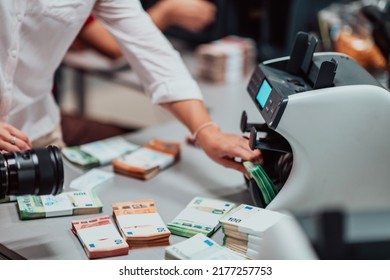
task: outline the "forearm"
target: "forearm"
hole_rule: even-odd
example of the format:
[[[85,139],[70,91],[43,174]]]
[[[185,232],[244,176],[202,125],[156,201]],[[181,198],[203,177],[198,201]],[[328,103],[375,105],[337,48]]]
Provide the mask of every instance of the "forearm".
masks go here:
[[[180,27],[190,32],[198,32],[214,21],[216,13],[216,6],[212,2],[203,0],[163,0],[158,2],[147,11],[158,28],[163,31],[173,25]]]
[[[204,124],[212,121],[210,116],[204,104],[201,100],[192,99],[186,100],[160,104],[165,108],[169,110],[172,114],[188,128],[191,133],[193,133],[200,127]]]
[[[164,3],[167,1],[158,1],[156,4],[148,9],[147,12],[156,26],[161,30],[163,31],[167,29],[171,24],[169,14],[171,7],[169,7],[169,3]]]

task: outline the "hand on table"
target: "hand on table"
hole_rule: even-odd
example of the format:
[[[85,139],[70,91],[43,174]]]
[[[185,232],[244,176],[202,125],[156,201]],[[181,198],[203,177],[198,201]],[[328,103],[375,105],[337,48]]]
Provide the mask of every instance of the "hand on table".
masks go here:
[[[8,123],[0,122],[0,150],[7,152],[10,152],[26,150],[32,148],[32,145],[29,139],[25,134]]]

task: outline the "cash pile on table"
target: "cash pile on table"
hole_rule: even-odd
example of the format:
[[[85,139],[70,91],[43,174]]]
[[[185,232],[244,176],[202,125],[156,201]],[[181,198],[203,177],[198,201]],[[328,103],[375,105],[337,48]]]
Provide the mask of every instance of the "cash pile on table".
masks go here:
[[[201,45],[196,49],[197,59],[197,76],[201,79],[213,82],[221,83],[224,82],[235,82],[240,80],[245,76],[252,71],[256,57],[256,49],[254,41],[252,39],[234,36],[228,36],[210,43]]]
[[[17,196],[17,203],[20,217],[22,220],[31,219],[60,216],[73,215],[94,214],[102,212],[103,205],[96,193],[93,191],[76,191],[72,192],[66,192],[56,195],[40,195],[42,196],[29,195]]]
[[[63,156],[73,164],[79,167],[84,169],[88,169],[111,163],[112,160],[120,156],[133,151],[139,148],[139,145],[134,144],[128,141],[124,138],[120,136],[114,137],[85,144],[80,146],[66,147],[62,148],[61,152]]]
[[[112,204],[113,210],[113,217],[123,237],[131,248],[162,246],[169,245],[169,238],[171,233],[166,226],[158,212],[154,201],[150,199],[145,200],[140,200],[129,202],[117,202]]]
[[[202,233],[198,233],[192,237],[185,240],[179,243],[166,247],[165,252],[165,259],[170,260],[225,260],[246,259],[233,251],[225,247],[221,246],[211,239],[207,237]]]
[[[180,144],[177,142],[172,142],[153,139],[142,147],[132,152],[115,159],[112,162],[114,172],[135,178],[147,180],[153,177],[163,170],[175,163],[180,157]]]
[[[223,245],[250,259],[258,259],[261,250],[263,237],[265,232],[281,220],[285,215],[277,212],[264,209],[244,204],[242,204],[221,218],[220,221],[224,234],[224,240]]]
[[[277,193],[276,188],[272,181],[268,176],[262,166],[258,163],[253,163],[249,161],[246,161],[243,163],[251,178],[253,178],[259,188],[264,200],[265,204],[268,205],[275,197]]]
[[[174,220],[166,225],[173,234],[186,237],[191,237],[199,233],[201,233],[207,236],[211,236],[220,226],[219,219],[235,207],[235,204],[225,201],[214,199],[199,197],[195,197],[174,219]]]
[[[129,246],[119,233],[109,216],[101,216],[92,218],[72,221],[72,231],[79,240],[83,247],[89,259],[94,259],[99,258],[110,257],[128,254]]]
[[[110,171],[101,170],[96,168],[93,168],[74,179],[69,183],[69,187],[76,190],[92,190],[99,186],[100,186],[108,182],[113,179],[114,175],[114,173]]]
[[[147,148],[164,153],[172,155],[174,157],[174,161],[178,161],[180,159],[181,153],[181,145],[179,142],[171,141],[167,141],[159,139],[153,139],[144,145],[145,148]]]

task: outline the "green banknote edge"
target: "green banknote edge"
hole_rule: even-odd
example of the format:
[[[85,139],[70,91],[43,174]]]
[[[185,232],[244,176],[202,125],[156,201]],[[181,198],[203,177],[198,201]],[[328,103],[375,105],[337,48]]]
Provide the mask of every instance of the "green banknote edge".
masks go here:
[[[263,195],[265,203],[268,205],[273,199],[276,195],[275,187],[274,185],[260,164],[247,161],[243,163],[246,169],[251,176],[256,182],[260,190]]]

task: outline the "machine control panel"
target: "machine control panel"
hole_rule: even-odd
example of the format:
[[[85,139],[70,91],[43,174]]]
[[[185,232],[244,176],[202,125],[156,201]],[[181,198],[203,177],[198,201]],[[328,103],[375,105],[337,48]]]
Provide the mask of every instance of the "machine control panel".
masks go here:
[[[281,114],[285,107],[287,100],[283,95],[278,92],[278,86],[276,86],[274,82],[266,78],[264,74],[259,67],[258,67],[252,76],[247,89],[252,99],[261,113],[265,121],[270,128],[276,128],[278,122],[280,118]]]

